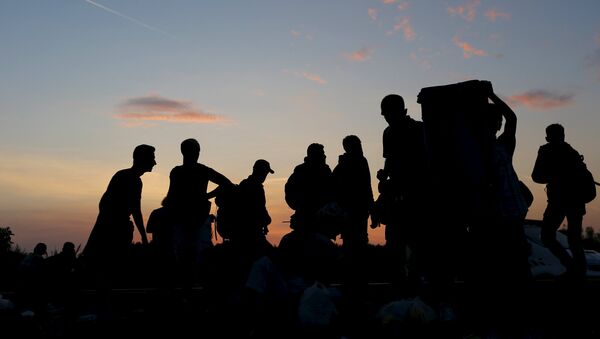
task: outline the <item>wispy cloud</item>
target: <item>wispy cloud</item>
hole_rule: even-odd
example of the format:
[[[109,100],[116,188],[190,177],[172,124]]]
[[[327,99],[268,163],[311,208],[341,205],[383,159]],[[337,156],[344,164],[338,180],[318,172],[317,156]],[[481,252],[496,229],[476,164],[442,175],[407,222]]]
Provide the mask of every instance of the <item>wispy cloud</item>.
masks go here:
[[[455,7],[448,7],[447,10],[449,14],[454,15],[458,15],[464,19],[468,21],[474,21],[476,17],[477,12],[477,8],[480,4],[480,0],[470,0],[467,4]]]
[[[466,42],[462,41],[456,35],[453,39],[453,42],[459,47],[463,50],[463,57],[466,59],[471,58],[473,55],[478,56],[487,56],[488,54],[487,52],[481,49],[478,49],[474,47],[470,44]]]
[[[596,46],[595,50],[591,53],[585,57],[585,66],[589,68],[595,76],[597,81],[600,81],[600,33],[597,33],[594,38],[594,42]]]
[[[382,0],[383,5],[384,4],[389,4],[387,5],[392,4],[393,4],[397,1],[395,0]]]
[[[187,123],[220,123],[229,121],[222,116],[205,112],[202,110],[194,108],[191,102],[184,101],[166,98],[158,95],[149,95],[147,96],[138,97],[128,99],[119,105],[119,112],[115,117],[125,121],[125,126],[130,127],[143,126],[148,122],[162,122]]]
[[[426,57],[421,56],[420,53],[415,52],[411,52],[410,55],[411,60],[418,64],[425,70],[429,70],[433,67],[432,66],[430,59]]]
[[[370,20],[376,21],[378,17],[378,10],[373,8],[369,8],[367,12],[368,12],[368,16],[372,19]]]
[[[393,34],[399,31],[402,31],[405,39],[407,41],[413,41],[416,37],[416,33],[415,33],[410,21],[410,17],[407,16],[400,19],[399,18],[397,22],[394,26],[392,30],[387,32],[388,35]]]
[[[304,33],[298,30],[294,29],[292,29],[291,31],[290,29],[290,34],[295,38],[301,39],[299,38],[304,38],[307,40],[313,40],[313,36],[312,34]]]
[[[290,74],[296,77],[311,81],[321,85],[323,85],[327,83],[327,81],[323,79],[320,75],[313,73],[306,72],[302,72],[287,70],[283,70],[284,73]]]
[[[491,9],[487,11],[486,11],[484,15],[489,20],[493,22],[494,22],[498,19],[510,19],[511,17],[510,13],[502,12],[499,11],[495,9]]]
[[[373,50],[369,48],[364,47],[356,51],[348,53],[345,53],[344,56],[347,60],[355,62],[362,62],[370,58],[373,52]]]
[[[510,104],[515,106],[519,105],[523,105],[536,110],[550,110],[566,106],[572,103],[574,99],[574,94],[568,93],[561,93],[544,90],[531,90],[523,93],[512,95],[507,99]]]
[[[265,90],[261,88],[258,88],[254,90],[253,89],[252,94],[255,96],[262,97],[266,96],[266,92]]]
[[[401,11],[407,10],[410,6],[409,2],[403,1],[399,3],[397,7],[398,10]]]
[[[592,70],[592,71],[595,75],[597,80],[600,81],[600,48],[597,48],[596,50],[585,58],[585,65]]]
[[[127,20],[138,25],[147,29],[153,31],[160,33],[174,39],[179,40],[175,36],[165,31],[155,27],[147,24],[139,20],[110,8],[99,3],[91,0],[83,0],[87,3],[91,5],[96,7]]]

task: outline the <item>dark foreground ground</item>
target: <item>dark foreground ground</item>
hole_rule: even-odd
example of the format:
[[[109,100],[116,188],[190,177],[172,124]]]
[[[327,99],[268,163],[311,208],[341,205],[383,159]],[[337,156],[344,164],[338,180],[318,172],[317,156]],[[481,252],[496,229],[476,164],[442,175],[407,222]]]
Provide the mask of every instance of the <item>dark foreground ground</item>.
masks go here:
[[[94,290],[82,290],[75,293],[72,305],[50,305],[45,314],[25,315],[16,310],[0,310],[0,338],[233,338],[471,338],[600,338],[600,279],[574,283],[553,279],[535,281],[524,297],[504,299],[504,309],[493,308],[494,301],[511,295],[511,291],[493,290],[474,293],[463,283],[454,283],[447,306],[451,306],[454,317],[443,313],[443,309],[424,298],[436,313],[436,319],[429,319],[419,312],[397,317],[380,318],[376,315],[382,306],[396,299],[389,284],[370,283],[365,300],[350,303],[342,298],[336,300],[337,314],[328,327],[310,328],[299,326],[293,317],[295,304],[280,304],[258,303],[248,296],[232,295],[226,296],[212,294],[198,286],[184,299],[181,289],[169,290],[151,288],[139,289],[114,289],[108,298],[99,298]],[[4,297],[11,297],[11,292],[5,292]]]

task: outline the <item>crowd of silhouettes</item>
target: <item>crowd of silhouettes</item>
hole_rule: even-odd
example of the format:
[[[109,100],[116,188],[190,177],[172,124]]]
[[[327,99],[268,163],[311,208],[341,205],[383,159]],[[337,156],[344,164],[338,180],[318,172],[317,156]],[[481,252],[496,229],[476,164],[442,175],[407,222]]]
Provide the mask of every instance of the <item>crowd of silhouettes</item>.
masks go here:
[[[135,227],[139,231],[143,247],[147,247],[156,285],[174,294],[176,287],[182,287],[184,302],[191,298],[193,287],[199,283],[209,292],[214,313],[228,313],[227,305],[237,305],[246,311],[245,320],[230,333],[248,334],[296,324],[297,309],[310,309],[311,297],[317,295],[335,304],[342,298],[349,311],[343,316],[350,329],[360,332],[361,310],[368,306],[368,229],[385,225],[386,266],[392,285],[392,296],[397,299],[426,296],[442,319],[451,320],[455,317],[450,290],[457,278],[463,279],[472,289],[470,306],[478,310],[469,314],[483,327],[500,318],[507,330],[523,321],[521,312],[507,312],[511,304],[526,297],[526,290],[532,278],[528,263],[529,249],[522,226],[530,204],[513,165],[513,157],[516,147],[517,116],[510,107],[495,94],[490,82],[483,81],[477,86],[485,99],[479,130],[474,134],[480,143],[468,147],[479,147],[484,180],[464,188],[478,195],[465,204],[458,179],[449,186],[456,190],[457,201],[452,201],[452,192],[435,193],[447,178],[438,172],[451,171],[433,166],[427,132],[427,123],[409,117],[402,95],[386,95],[381,102],[381,114],[388,124],[383,133],[384,168],[377,171],[379,197],[374,199],[369,166],[358,135],[349,135],[342,139],[343,152],[333,170],[327,164],[324,146],[318,143],[309,144],[303,162],[295,167],[285,184],[285,200],[293,212],[290,218],[290,230],[275,248],[266,238],[271,222],[263,185],[268,175],[275,172],[265,159],[256,160],[249,176],[236,185],[219,172],[199,162],[201,147],[196,139],[186,139],[181,144],[182,164],[172,169],[168,191],[160,207],[152,212],[145,227],[140,205],[142,194],[142,175],[156,166],[154,146],[140,145],[134,149],[132,168],[120,170],[112,178],[100,201],[98,216],[78,263],[76,246],[68,241],[59,253],[45,260],[47,248],[42,242],[22,262],[19,269],[19,303],[22,308],[42,313],[50,297],[70,301],[76,288],[73,273],[77,267],[91,272],[98,291],[98,315],[111,317],[111,290],[124,272],[132,269],[128,260]],[[581,239],[582,218],[585,213],[585,204],[572,189],[572,176],[582,157],[565,140],[562,125],[552,124],[546,130],[548,143],[540,148],[532,176],[534,182],[547,184],[548,206],[544,214],[541,239],[567,269],[568,277],[585,277],[586,265]],[[568,221],[570,254],[556,241],[556,232],[565,216]],[[336,292],[330,288],[336,277],[341,277],[341,289]],[[217,247],[212,241],[215,231],[225,238]],[[217,199],[217,216],[210,214],[212,197]],[[333,243],[339,235],[342,242],[341,249]],[[152,234],[152,242],[149,247],[146,232]],[[209,183],[218,187],[208,193]],[[50,272],[54,283],[47,285]]]

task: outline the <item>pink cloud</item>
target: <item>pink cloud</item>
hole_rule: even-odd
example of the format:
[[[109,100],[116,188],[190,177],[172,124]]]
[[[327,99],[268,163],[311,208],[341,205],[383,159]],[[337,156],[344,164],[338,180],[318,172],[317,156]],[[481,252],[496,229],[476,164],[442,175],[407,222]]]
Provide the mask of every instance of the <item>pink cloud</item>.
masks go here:
[[[291,74],[296,77],[305,79],[314,82],[318,84],[323,85],[327,83],[320,75],[312,73],[306,72],[299,72],[295,71],[283,70],[284,74],[285,73]]]
[[[459,47],[463,50],[463,56],[466,60],[474,55],[479,56],[486,56],[489,54],[485,51],[480,49],[477,49],[470,44],[466,42],[460,41],[460,40],[456,35],[453,39],[453,42]]]
[[[412,41],[416,38],[416,34],[413,29],[410,21],[410,17],[405,17],[401,19],[399,19],[399,20],[394,26],[392,30],[387,33],[388,34],[393,34],[401,30],[403,33],[404,37],[406,41]]]
[[[515,106],[519,105],[523,105],[533,109],[542,111],[545,110],[549,110],[566,106],[573,102],[574,94],[564,94],[543,90],[532,90],[511,96],[507,99],[510,104]]]
[[[345,58],[349,60],[350,61],[358,62],[362,62],[368,59],[369,59],[373,52],[373,50],[365,47],[362,48],[356,51],[344,54]]]
[[[477,12],[477,8],[480,4],[480,0],[470,0],[466,5],[462,6],[452,7],[448,7],[447,12],[452,15],[459,15],[464,19],[468,21],[474,21],[476,17]]]
[[[295,37],[300,37],[302,35],[299,31],[293,30],[292,31],[291,29],[290,34]]]
[[[368,10],[368,14],[370,18],[374,21],[376,21],[378,16],[378,12],[377,10],[373,8],[369,8]]]
[[[494,22],[498,19],[510,19],[511,17],[510,13],[501,12],[496,10],[497,9],[490,9],[492,10],[488,10],[484,15],[491,21]]]
[[[396,0],[382,0],[382,3],[385,4],[392,4],[396,2]]]
[[[171,99],[155,95],[146,96],[127,99],[119,105],[120,114],[116,114],[116,118],[121,119],[126,121],[125,125],[131,127],[144,125],[145,122],[160,122],[193,123],[216,123],[228,121],[223,117],[218,115],[207,113],[199,109],[195,109],[190,102]]]
[[[322,77],[317,74],[316,74],[304,72],[300,74],[302,75],[301,76],[306,79],[317,83],[322,85],[325,84],[326,84],[326,82]]]

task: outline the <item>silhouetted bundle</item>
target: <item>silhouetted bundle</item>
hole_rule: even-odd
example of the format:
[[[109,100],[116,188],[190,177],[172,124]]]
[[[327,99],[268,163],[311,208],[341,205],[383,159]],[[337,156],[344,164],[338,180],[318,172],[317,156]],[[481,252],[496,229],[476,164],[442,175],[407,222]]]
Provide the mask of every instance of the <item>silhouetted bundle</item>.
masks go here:
[[[240,207],[241,201],[239,189],[239,185],[222,185],[217,188],[215,199],[215,202],[217,206],[217,211],[215,225],[216,232],[225,240],[230,240],[234,232],[236,227],[240,224],[242,217],[240,214]]]
[[[575,165],[576,171],[573,175],[574,183],[574,187],[575,193],[580,200],[585,203],[588,203],[595,199],[596,195],[596,184],[593,176],[585,164],[583,155],[580,156],[580,161]]]
[[[495,136],[489,127],[488,99],[484,82],[477,80],[442,86],[423,88],[418,96],[418,101],[421,105],[427,157],[435,185],[448,195],[442,198],[449,202],[464,203],[459,209],[472,209],[480,202],[489,182],[491,157]]]

